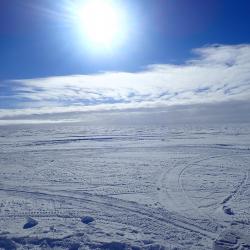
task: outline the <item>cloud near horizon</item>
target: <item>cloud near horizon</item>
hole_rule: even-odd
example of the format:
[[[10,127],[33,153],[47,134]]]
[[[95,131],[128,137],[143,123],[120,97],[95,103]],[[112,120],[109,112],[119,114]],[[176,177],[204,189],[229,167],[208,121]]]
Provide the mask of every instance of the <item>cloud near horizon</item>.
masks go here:
[[[181,65],[167,64],[151,65],[139,72],[106,72],[89,75],[75,75],[15,80],[8,81],[8,92],[4,82],[0,87],[1,91],[0,96],[1,101],[0,106],[0,118],[22,115],[47,114],[70,112],[92,111],[115,110],[164,107],[176,105],[185,105],[215,103],[229,101],[248,101],[250,98],[250,44],[243,44],[239,45],[211,45],[193,50],[195,57]],[[6,103],[15,103],[12,105],[6,105]]]

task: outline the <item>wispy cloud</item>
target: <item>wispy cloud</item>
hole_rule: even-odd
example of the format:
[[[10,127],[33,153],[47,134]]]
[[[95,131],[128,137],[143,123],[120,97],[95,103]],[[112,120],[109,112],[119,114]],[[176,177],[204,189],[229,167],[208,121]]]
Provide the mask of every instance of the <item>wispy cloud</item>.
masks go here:
[[[183,64],[179,65],[168,64],[158,65],[151,65],[139,72],[132,73],[126,72],[107,72],[90,75],[78,75],[50,77],[35,79],[30,79],[14,80],[10,82],[11,86],[8,95],[4,93],[4,87],[0,98],[3,100],[14,99],[16,104],[16,108],[4,108],[0,109],[0,117],[30,114],[42,114],[85,111],[92,111],[141,108],[162,107],[181,104],[186,105],[202,103],[212,103],[233,100],[250,100],[250,45],[246,44],[229,46],[223,45],[215,45],[194,49],[194,57]]]

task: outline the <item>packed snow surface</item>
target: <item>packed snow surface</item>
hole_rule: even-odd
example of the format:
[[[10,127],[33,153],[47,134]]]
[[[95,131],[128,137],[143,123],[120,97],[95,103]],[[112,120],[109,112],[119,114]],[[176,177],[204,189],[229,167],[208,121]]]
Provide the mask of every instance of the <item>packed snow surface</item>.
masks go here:
[[[0,249],[100,249],[123,250],[206,249],[250,249],[250,124],[185,126],[95,126],[89,127],[79,124],[0,126]]]

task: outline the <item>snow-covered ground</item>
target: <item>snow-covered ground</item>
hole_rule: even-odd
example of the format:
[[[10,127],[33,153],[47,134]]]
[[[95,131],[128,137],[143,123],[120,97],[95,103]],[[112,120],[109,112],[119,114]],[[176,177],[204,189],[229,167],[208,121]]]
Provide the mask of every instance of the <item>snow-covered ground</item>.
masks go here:
[[[250,249],[250,124],[185,126],[95,126],[89,127],[79,124],[52,124],[44,125],[0,126],[0,248],[9,249],[47,248],[62,249],[105,249],[118,250],[129,249],[133,250],[194,249]]]

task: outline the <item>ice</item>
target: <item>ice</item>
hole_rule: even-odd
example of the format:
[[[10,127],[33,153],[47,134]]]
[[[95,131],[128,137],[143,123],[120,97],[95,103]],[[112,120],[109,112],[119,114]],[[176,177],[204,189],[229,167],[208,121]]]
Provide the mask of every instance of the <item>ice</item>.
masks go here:
[[[153,250],[172,249],[246,249],[250,244],[250,181],[249,177],[250,165],[250,124],[187,125],[145,126],[94,126],[90,127],[80,124],[35,124],[37,125],[0,126],[0,248],[11,249],[39,248],[48,249],[118,249],[132,250],[149,249]]]

